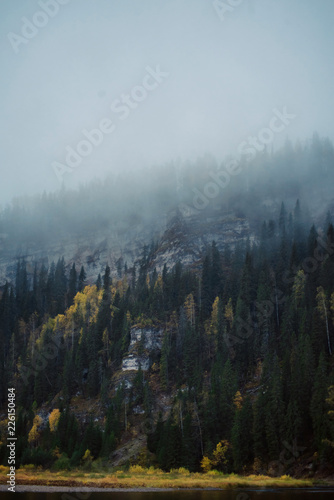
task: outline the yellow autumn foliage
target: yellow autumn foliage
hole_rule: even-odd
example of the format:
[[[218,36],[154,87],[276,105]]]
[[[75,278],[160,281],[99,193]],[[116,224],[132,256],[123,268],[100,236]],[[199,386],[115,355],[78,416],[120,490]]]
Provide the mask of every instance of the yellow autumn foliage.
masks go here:
[[[28,437],[28,441],[29,443],[33,443],[37,441],[39,439],[40,435],[39,429],[42,423],[42,420],[40,416],[38,415],[34,416],[33,425],[29,433]]]
[[[219,466],[226,465],[228,460],[227,459],[226,455],[229,447],[229,444],[227,440],[222,440],[217,444],[216,448],[213,453],[213,458],[214,456],[213,462],[214,466]]]
[[[93,460],[93,456],[91,454],[90,450],[88,449],[87,448],[82,458],[83,461],[88,462]]]
[[[232,303],[232,299],[230,298],[226,306],[225,307],[225,315],[224,313],[225,318],[228,322],[231,329],[234,320],[233,307]]]
[[[55,432],[58,426],[59,421],[60,417],[60,413],[59,409],[55,409],[50,413],[49,418],[49,423],[51,432]]]
[[[204,472],[206,473],[210,471],[211,470],[213,465],[211,460],[207,456],[203,456],[201,463],[201,467],[203,471]]]
[[[241,394],[240,391],[237,391],[234,397],[234,406],[235,406],[237,410],[241,410],[242,408],[243,399]]]
[[[43,345],[43,339],[48,335],[59,336],[59,334],[64,337],[65,340],[73,337],[77,325],[83,322],[83,320],[87,321],[91,324],[96,320],[103,294],[103,290],[98,290],[96,286],[86,286],[82,292],[78,292],[74,298],[74,302],[67,310],[64,314],[60,314],[53,318],[49,318],[48,320],[43,326],[40,337],[36,342],[38,348],[40,344]],[[111,310],[111,315],[113,314]]]
[[[194,298],[192,293],[187,296],[185,301],[184,303],[184,307],[187,319],[192,327],[195,323],[195,303]]]

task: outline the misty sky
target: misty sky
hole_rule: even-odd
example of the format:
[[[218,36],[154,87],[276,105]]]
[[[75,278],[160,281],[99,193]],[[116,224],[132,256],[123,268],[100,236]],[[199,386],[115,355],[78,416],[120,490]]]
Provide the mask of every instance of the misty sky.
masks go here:
[[[53,168],[53,162],[65,163],[67,147],[75,148],[84,139],[83,130],[91,131],[103,122],[109,133],[102,133],[103,142],[92,150],[76,167],[62,177],[68,187],[109,172],[160,164],[176,160],[194,159],[208,152],[221,161],[227,153],[235,155],[241,142],[256,134],[270,123],[274,108],[282,111],[283,107],[296,116],[282,132],[274,134],[274,147],[278,147],[288,137],[293,140],[309,138],[315,130],[333,140],[333,90],[334,0],[244,0],[220,17],[212,0],[63,0],[56,0],[2,0],[0,6],[1,58],[1,114],[0,119],[1,157],[0,205],[4,205],[12,196],[59,189],[60,185]],[[25,20],[45,25],[30,32]],[[130,105],[120,102],[133,92],[138,101],[130,98]],[[40,7],[52,1],[50,16]],[[156,80],[152,75],[158,66],[163,75]]]

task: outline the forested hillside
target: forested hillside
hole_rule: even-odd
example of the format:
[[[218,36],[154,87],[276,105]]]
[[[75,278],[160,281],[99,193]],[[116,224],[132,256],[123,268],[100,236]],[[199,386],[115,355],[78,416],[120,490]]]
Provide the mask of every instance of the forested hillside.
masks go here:
[[[1,402],[5,409],[8,386],[16,388],[18,409],[17,430],[17,461],[22,464],[30,463],[65,468],[101,459],[113,463],[117,450],[139,437],[145,437],[140,448],[126,462],[154,465],[166,470],[183,466],[190,470],[265,471],[283,473],[305,457],[310,475],[334,460],[334,422],[331,415],[334,408],[334,231],[330,213],[315,226],[300,200],[295,200],[294,210],[288,211],[282,202],[276,217],[263,221],[252,240],[241,240],[236,244],[219,250],[214,240],[195,269],[179,262],[158,272],[152,265],[156,249],[154,245],[145,247],[137,267],[119,269],[119,278],[112,278],[109,265],[93,284],[87,284],[85,270],[72,265],[68,273],[64,258],[46,268],[37,262],[31,277],[22,258],[16,264],[16,283],[7,283],[3,288],[0,302]],[[124,359],[131,349],[134,329],[142,332],[137,355],[148,360],[146,365],[133,368],[131,380],[124,380]],[[161,349],[149,350],[143,337],[162,331]],[[6,463],[5,412],[3,408],[1,426],[1,460]],[[283,459],[289,449],[292,460]]]
[[[42,492],[67,500],[80,491],[90,498],[121,492],[130,500],[172,495],[175,500],[268,498],[303,498],[318,493],[318,499],[334,494],[334,154],[333,97],[334,0],[122,0],[0,0],[1,65],[0,288],[0,492],[23,494],[22,500],[39,500]]]

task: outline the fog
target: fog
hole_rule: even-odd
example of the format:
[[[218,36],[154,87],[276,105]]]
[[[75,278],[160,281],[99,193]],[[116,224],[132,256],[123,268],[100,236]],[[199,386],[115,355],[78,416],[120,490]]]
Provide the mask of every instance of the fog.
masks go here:
[[[268,148],[279,148],[289,136],[292,141],[308,139],[315,130],[323,137],[333,138],[332,92],[334,87],[333,46],[334,3],[330,0],[313,1],[263,0],[224,1],[198,0],[96,0],[92,2],[76,0],[14,0],[0,3],[0,16],[2,76],[0,129],[2,147],[0,205],[4,206],[12,197],[59,189],[62,183],[69,189],[94,178],[145,167],[157,167],[172,161],[184,162],[209,153],[220,161],[228,155],[240,155],[253,137],[262,137]],[[279,122],[273,120],[278,114],[291,117]],[[101,132],[90,132],[99,127]]]

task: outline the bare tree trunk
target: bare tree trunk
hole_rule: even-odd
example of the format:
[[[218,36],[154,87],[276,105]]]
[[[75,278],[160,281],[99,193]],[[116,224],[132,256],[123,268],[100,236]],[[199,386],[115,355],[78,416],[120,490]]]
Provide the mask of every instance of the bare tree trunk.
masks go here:
[[[182,438],[184,437],[183,424],[182,406],[182,401],[180,398],[179,403],[180,420],[181,430]]]
[[[332,351],[330,343],[329,331],[328,320],[326,304],[324,296],[322,298],[325,315],[326,328],[327,338],[329,353],[331,356],[332,352]]]
[[[197,406],[196,399],[194,399],[194,408],[198,424],[199,431],[200,437],[201,451],[202,457],[204,454],[203,442],[202,433],[201,425],[200,421]]]

